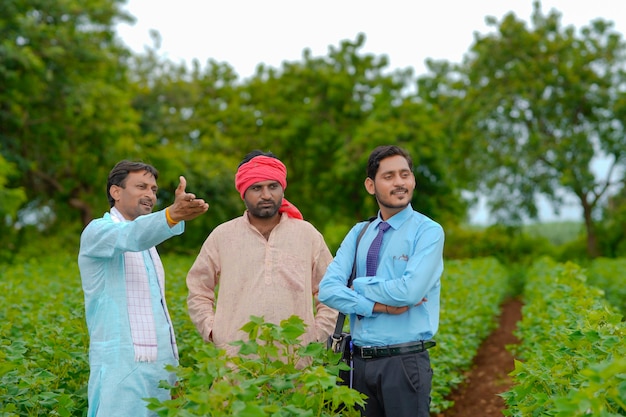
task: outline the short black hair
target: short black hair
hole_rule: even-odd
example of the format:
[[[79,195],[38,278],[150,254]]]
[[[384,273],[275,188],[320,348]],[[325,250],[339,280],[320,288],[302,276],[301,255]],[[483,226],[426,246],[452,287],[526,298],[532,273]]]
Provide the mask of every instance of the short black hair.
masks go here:
[[[109,174],[107,182],[107,187],[106,191],[110,206],[111,207],[115,206],[115,201],[109,192],[112,185],[116,185],[125,188],[125,184],[129,173],[140,171],[146,171],[153,175],[155,180],[158,179],[158,170],[151,165],[141,162],[135,162],[126,160],[122,160],[116,164]]]
[[[279,159],[277,156],[270,151],[266,152],[262,151],[258,149],[255,149],[246,154],[240,163],[239,162],[238,168],[242,166],[244,164],[248,162],[255,157],[260,156],[264,156]]]
[[[413,170],[413,163],[409,153],[405,150],[397,146],[393,145],[383,145],[375,148],[371,153],[369,157],[366,172],[367,177],[374,180],[380,164],[380,161],[388,157],[399,155],[405,158],[408,164],[411,171]]]

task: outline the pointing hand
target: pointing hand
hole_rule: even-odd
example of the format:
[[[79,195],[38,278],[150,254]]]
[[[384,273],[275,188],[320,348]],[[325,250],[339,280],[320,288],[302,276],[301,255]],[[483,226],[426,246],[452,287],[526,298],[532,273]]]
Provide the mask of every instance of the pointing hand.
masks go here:
[[[169,208],[169,215],[171,219],[176,222],[183,220],[191,220],[206,212],[210,206],[202,199],[196,198],[195,194],[186,192],[186,180],[183,175],[179,177],[180,182],[175,191],[175,201]]]

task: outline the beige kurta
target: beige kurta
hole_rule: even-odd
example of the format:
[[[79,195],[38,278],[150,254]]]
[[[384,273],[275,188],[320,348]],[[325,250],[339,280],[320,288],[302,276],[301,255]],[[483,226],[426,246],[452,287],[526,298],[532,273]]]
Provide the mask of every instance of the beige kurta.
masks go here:
[[[333,332],[338,312],[318,302],[318,287],[332,256],[321,235],[310,223],[283,215],[267,240],[249,223],[248,216],[244,215],[216,227],[206,240],[187,276],[189,315],[205,341],[215,343],[216,347],[226,349],[230,355],[238,354],[238,347],[229,345],[233,341],[246,339],[246,334],[239,329],[253,316],[263,316],[265,321],[277,324],[295,314],[302,318],[307,327],[307,333],[302,338],[304,344],[314,341],[323,342]],[[218,301],[215,309],[215,289],[219,283]]]

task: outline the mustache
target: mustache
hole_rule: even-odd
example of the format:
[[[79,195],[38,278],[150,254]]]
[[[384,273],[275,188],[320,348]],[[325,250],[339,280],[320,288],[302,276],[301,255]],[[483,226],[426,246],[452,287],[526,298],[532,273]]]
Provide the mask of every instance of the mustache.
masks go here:
[[[399,187],[391,191],[391,193],[392,195],[396,193],[397,192],[403,192],[408,193],[408,189],[407,188]]]

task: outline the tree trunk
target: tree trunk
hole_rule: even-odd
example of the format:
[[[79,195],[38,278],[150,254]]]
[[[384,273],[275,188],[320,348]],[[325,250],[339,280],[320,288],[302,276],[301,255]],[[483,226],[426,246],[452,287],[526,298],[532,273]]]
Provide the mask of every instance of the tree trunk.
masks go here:
[[[81,215],[81,220],[84,228],[93,218],[92,209],[90,205],[83,201],[77,198],[72,198],[69,202],[70,206],[79,210]]]
[[[590,258],[595,258],[600,256],[594,222],[592,218],[592,208],[590,204],[584,199],[580,199],[582,200],[584,219],[586,229],[587,239],[587,253]]]

